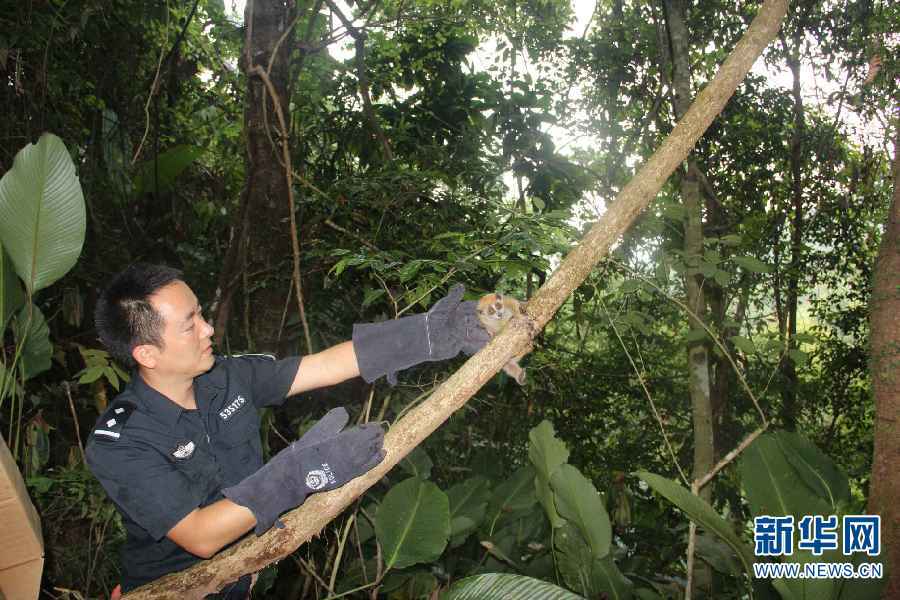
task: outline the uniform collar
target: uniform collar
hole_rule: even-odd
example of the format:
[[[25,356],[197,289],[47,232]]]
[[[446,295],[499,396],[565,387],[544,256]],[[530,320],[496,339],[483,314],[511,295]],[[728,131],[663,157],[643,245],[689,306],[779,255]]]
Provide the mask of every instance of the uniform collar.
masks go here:
[[[158,391],[147,384],[136,369],[133,375],[131,384],[132,390],[148,413],[158,418],[167,426],[174,426],[184,410],[182,407]]]
[[[132,390],[149,413],[159,417],[167,426],[174,426],[185,409],[155,389],[148,385],[136,369],[132,377]],[[227,388],[227,378],[221,357],[217,356],[214,366],[208,371],[194,378],[195,398],[199,409],[207,399],[200,388],[213,388],[221,390]]]
[[[210,388],[214,388],[220,390],[224,390],[227,386],[227,378],[225,366],[223,364],[223,358],[219,356],[215,356],[215,363],[211,369],[195,378],[195,383]]]

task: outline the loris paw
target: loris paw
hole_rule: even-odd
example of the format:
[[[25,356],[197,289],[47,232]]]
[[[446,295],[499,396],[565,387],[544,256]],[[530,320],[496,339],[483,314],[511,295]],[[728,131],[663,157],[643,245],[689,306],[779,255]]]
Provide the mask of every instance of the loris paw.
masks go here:
[[[526,375],[526,369],[522,368],[520,372],[515,378],[515,381],[521,386],[525,385]]]

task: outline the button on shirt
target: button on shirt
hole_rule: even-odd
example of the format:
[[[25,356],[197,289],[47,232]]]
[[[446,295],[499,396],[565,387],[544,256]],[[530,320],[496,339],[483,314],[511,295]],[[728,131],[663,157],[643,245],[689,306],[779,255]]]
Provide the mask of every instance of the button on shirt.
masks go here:
[[[89,438],[86,450],[87,463],[121,514],[128,535],[122,553],[122,588],[127,591],[169,573],[184,569],[202,559],[186,551],[165,536],[173,527],[196,508],[203,507],[222,499],[221,489],[236,484],[262,466],[262,451],[259,432],[259,408],[283,404],[298,369],[300,357],[277,360],[267,355],[246,355],[225,358],[217,357],[213,369],[193,380],[197,410],[184,409],[146,384],[138,373],[98,420]]]

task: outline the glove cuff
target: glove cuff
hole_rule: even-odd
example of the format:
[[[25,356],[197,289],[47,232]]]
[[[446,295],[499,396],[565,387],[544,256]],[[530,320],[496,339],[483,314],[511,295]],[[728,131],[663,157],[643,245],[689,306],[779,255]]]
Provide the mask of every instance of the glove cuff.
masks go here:
[[[286,502],[285,485],[291,485],[277,477],[272,477],[267,464],[259,470],[247,477],[237,484],[222,490],[222,494],[234,503],[249,509],[254,515],[257,521],[254,531],[258,537],[270,529],[282,513],[305,502],[306,494],[301,494],[300,498],[292,498],[300,502]]]
[[[376,323],[354,324],[353,329],[352,340],[361,376],[369,384],[385,374],[389,383],[395,386],[397,372],[431,359],[431,353],[428,317],[427,313]]]

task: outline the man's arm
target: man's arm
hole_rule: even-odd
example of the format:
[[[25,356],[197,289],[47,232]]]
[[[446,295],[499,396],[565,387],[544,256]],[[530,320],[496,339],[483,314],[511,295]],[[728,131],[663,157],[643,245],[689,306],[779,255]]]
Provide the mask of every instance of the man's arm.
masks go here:
[[[352,341],[347,341],[331,347],[320,352],[302,357],[295,377],[289,391],[288,396],[310,390],[337,384],[360,375],[359,369]]]
[[[250,510],[227,499],[223,499],[208,506],[195,509],[176,524],[167,534],[168,538],[190,553],[203,558],[209,558],[222,548],[243,535],[256,525],[256,519]]]

